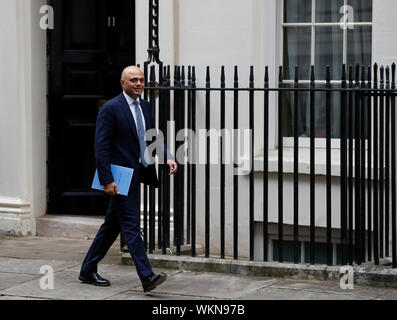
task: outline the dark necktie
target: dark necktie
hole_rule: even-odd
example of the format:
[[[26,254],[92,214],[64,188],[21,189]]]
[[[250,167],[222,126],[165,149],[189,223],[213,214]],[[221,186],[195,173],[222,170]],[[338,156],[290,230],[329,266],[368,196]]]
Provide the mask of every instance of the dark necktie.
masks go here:
[[[145,139],[145,133],[143,123],[143,119],[142,115],[141,110],[137,101],[136,99],[133,103],[134,107],[135,105],[136,118],[136,122],[137,126],[138,136],[140,147],[140,155],[142,163],[147,168],[148,164],[145,160],[144,154],[147,147],[147,145]]]

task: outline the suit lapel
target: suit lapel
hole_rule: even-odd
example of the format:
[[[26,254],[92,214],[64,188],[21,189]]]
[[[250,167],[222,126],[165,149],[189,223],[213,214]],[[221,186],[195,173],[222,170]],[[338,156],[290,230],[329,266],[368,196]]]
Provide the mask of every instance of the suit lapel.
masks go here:
[[[137,131],[137,130],[130,107],[129,107],[128,103],[123,94],[121,94],[120,97],[121,106],[126,118],[133,133],[133,137],[134,135],[139,142]]]

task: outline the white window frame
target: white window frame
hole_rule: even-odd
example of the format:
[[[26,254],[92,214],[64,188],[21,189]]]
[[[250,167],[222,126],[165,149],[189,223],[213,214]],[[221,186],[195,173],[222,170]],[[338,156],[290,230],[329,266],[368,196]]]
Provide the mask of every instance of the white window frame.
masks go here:
[[[316,22],[316,0],[312,0],[312,9],[311,22],[293,23],[288,23],[284,22],[284,6],[285,0],[283,0],[278,3],[280,3],[279,25],[278,32],[280,35],[279,40],[280,38],[279,49],[280,55],[279,57],[280,65],[283,65],[283,57],[284,53],[283,40],[284,33],[283,31],[285,27],[311,27],[311,65],[315,65],[315,27],[325,27],[342,26],[341,22],[332,22],[328,23]],[[347,64],[347,38],[348,26],[369,26],[373,31],[373,18],[371,22],[361,22],[345,23],[343,30],[343,63]],[[310,137],[299,137],[299,147],[308,148],[310,147]],[[315,138],[315,148],[326,148],[326,138]],[[284,147],[294,147],[294,137],[283,137],[283,143]],[[331,149],[340,149],[340,139],[336,138],[337,139],[331,139]],[[372,32],[372,38],[371,45],[372,43],[371,65],[373,65],[373,54],[374,50],[373,46],[374,42]],[[283,81],[284,84],[294,84],[294,80],[288,79]],[[331,84],[339,85],[341,84],[341,80],[331,80]],[[299,80],[299,84],[310,84],[310,80]],[[326,80],[316,80],[315,84],[326,84]],[[344,6],[348,5],[348,0],[344,0]]]

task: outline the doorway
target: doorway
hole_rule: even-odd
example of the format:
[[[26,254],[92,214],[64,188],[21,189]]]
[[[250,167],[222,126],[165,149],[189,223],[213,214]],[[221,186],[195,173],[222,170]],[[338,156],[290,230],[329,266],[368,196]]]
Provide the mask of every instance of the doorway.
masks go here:
[[[47,159],[48,183],[47,212],[59,214],[105,215],[107,200],[103,193],[91,189],[95,168],[94,143],[96,117],[101,106],[108,100],[121,93],[119,81],[121,72],[125,66],[135,64],[135,0],[51,0],[50,4],[54,9],[54,29],[48,32],[49,83],[48,88],[48,155]]]

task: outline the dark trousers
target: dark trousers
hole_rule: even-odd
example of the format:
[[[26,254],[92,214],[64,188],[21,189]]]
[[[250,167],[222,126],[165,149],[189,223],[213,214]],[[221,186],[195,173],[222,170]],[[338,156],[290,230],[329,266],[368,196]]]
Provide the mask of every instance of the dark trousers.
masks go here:
[[[81,270],[85,272],[97,272],[97,264],[101,261],[108,251],[111,246],[117,238],[121,231],[137,270],[138,274],[142,281],[153,273],[143,245],[140,233],[140,220],[137,202],[137,193],[131,192],[128,196],[119,196],[111,197],[110,201],[104,222],[100,228],[83,262]]]

